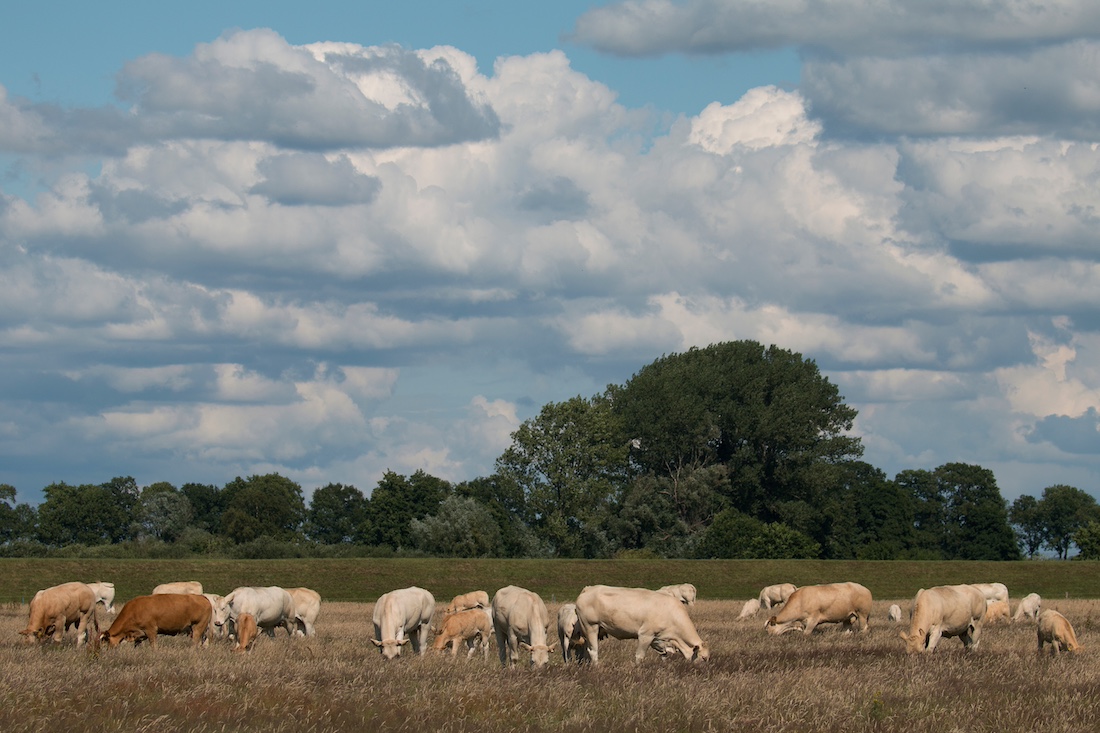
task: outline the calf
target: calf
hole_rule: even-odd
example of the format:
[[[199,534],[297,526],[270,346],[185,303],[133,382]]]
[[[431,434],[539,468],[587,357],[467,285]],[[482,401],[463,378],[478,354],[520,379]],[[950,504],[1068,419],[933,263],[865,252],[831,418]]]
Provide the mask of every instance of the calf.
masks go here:
[[[471,657],[479,642],[482,646],[484,658],[488,658],[489,639],[492,632],[491,610],[482,608],[473,608],[444,616],[440,628],[432,631],[436,634],[432,648],[441,652],[451,645],[453,657],[457,655],[460,643],[466,643],[468,647],[467,658]]]
[[[244,613],[239,615],[236,622],[237,642],[232,651],[239,652],[250,651],[258,635],[258,629],[255,618],[251,613]]]
[[[984,624],[994,624],[1000,622],[1009,623],[1010,619],[1009,614],[1009,606],[1005,601],[999,601],[988,602],[984,619]]]
[[[477,608],[489,608],[490,600],[486,591],[480,590],[476,590],[463,594],[457,595],[453,599],[444,609],[443,613],[448,615],[466,610]]]

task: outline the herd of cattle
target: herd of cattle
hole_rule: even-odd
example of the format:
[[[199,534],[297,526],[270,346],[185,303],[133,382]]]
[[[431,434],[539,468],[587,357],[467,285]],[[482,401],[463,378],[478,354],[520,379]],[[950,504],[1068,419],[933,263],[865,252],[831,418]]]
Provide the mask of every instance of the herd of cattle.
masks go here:
[[[531,665],[541,667],[560,644],[562,659],[598,664],[600,641],[607,637],[636,640],[635,660],[640,662],[649,647],[663,657],[678,653],[690,661],[706,661],[710,656],[688,612],[696,599],[696,586],[686,582],[654,590],[597,585],[585,587],[574,602],[561,605],[557,616],[557,642],[549,640],[550,616],[539,594],[514,585],[499,589],[492,598],[481,589],[457,596],[444,608],[439,626],[431,627],[437,604],[431,592],[415,586],[384,593],[374,605],[372,642],[386,659],[394,659],[408,643],[418,655],[427,651],[429,630],[435,634],[433,649],[457,654],[463,644],[469,657],[480,647],[486,657],[491,637],[495,636],[502,665],[515,666],[522,650],[529,652]],[[190,634],[193,644],[205,644],[210,637],[229,637],[237,651],[249,650],[261,630],[272,636],[280,625],[292,636],[313,636],[320,609],[320,594],[308,588],[240,587],[224,596],[206,593],[197,581],[160,584],[148,596],[138,596],[125,603],[108,628],[100,633],[96,611],[98,605],[113,614],[114,584],[69,582],[39,591],[31,600],[28,627],[19,633],[40,641],[50,637],[56,643],[75,624],[78,646],[90,640],[114,647],[126,640],[155,646],[158,635]],[[968,650],[978,644],[983,625],[1009,619],[1009,595],[1004,583],[937,586],[918,591],[910,607],[908,631],[899,632],[909,653],[933,652],[942,637],[958,637]],[[866,632],[872,605],[871,592],[859,583],[847,582],[796,587],[790,583],[767,586],[743,607],[739,618],[751,618],[762,609],[776,610],[765,623],[766,632],[775,635],[798,630],[809,636],[819,624],[840,624],[843,630]],[[1018,602],[1012,621],[1036,622],[1039,652],[1049,643],[1053,654],[1080,649],[1071,623],[1058,611],[1041,609],[1041,598],[1033,592]],[[890,621],[901,622],[901,608],[894,604],[887,613]]]

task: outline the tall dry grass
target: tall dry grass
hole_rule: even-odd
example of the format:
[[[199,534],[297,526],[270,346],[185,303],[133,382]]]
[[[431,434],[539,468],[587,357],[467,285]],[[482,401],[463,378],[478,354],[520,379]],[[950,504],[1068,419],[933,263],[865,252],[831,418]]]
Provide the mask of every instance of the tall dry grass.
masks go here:
[[[895,731],[941,733],[952,731],[1083,731],[1095,729],[1100,700],[1100,638],[1100,601],[1049,601],[1072,621],[1085,650],[1077,655],[1037,656],[1033,624],[987,627],[977,652],[966,654],[957,639],[945,640],[932,656],[906,657],[898,625],[886,621],[887,600],[876,602],[869,633],[845,636],[827,625],[807,639],[798,633],[772,638],[763,631],[764,614],[739,622],[740,602],[700,601],[691,612],[711,653],[711,662],[696,667],[682,660],[662,660],[650,651],[641,666],[633,663],[634,642],[610,640],[602,646],[600,667],[565,665],[557,655],[546,668],[502,670],[494,648],[489,661],[432,653],[385,662],[369,641],[371,604],[324,603],[316,637],[306,640],[261,637],[251,654],[234,654],[225,642],[194,650],[184,637],[160,639],[156,650],[128,645],[115,650],[76,648],[71,631],[61,646],[31,644],[15,633],[26,624],[27,607],[10,603],[0,609],[0,729],[7,731],[331,731],[658,731]]]

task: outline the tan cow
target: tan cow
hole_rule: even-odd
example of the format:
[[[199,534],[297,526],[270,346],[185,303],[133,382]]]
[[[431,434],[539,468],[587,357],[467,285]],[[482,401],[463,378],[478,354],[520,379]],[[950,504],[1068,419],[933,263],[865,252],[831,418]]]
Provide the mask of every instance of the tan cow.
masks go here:
[[[577,617],[576,607],[575,603],[564,603],[559,608],[557,618],[558,639],[561,649],[563,660],[567,663],[572,659],[578,661],[583,661],[587,659],[584,640]]]
[[[490,600],[486,591],[480,590],[476,590],[463,594],[457,595],[444,609],[443,614],[451,614],[471,609],[478,608],[488,609],[490,605]]]
[[[868,620],[872,607],[872,596],[867,588],[857,583],[845,582],[839,583],[805,586],[798,588],[790,595],[780,611],[766,622],[765,628],[769,634],[777,635],[799,629],[809,636],[820,623],[841,623],[844,631],[851,631],[855,625],[861,633],[868,629]]]
[[[155,648],[157,635],[174,635],[190,632],[193,645],[199,645],[210,626],[212,611],[211,603],[204,596],[191,594],[159,594],[135,597],[126,603],[109,629],[101,634],[100,640],[114,647],[126,639],[139,644],[147,638],[151,648]]]
[[[995,624],[999,622],[1010,623],[1009,607],[1006,602],[1000,600],[987,603],[986,613],[982,622],[986,625]]]
[[[689,606],[694,605],[697,595],[697,589],[693,584],[687,583],[670,585],[659,588],[657,592],[664,593],[671,596],[685,605]]]
[[[915,598],[908,632],[902,631],[898,634],[905,640],[907,653],[933,652],[942,637],[958,637],[968,650],[977,647],[987,606],[985,596],[972,585],[953,585],[919,590]]]
[[[1081,649],[1072,626],[1068,620],[1060,613],[1052,609],[1044,610],[1039,616],[1037,628],[1038,652],[1042,652],[1045,643],[1049,643],[1051,647],[1051,654],[1056,655],[1061,651],[1077,652]]]
[[[77,645],[83,645],[92,633],[98,634],[98,624],[95,613],[96,595],[87,584],[79,582],[69,582],[38,591],[30,602],[28,627],[18,633],[40,641],[51,635],[54,643],[61,643],[64,634],[72,624],[77,624]]]
[[[167,594],[184,594],[203,595],[203,588],[201,582],[195,581],[179,581],[160,584],[153,589],[152,595]]]
[[[547,629],[549,622],[549,615],[545,604],[539,595],[529,590],[516,586],[506,586],[495,593],[491,603],[493,621],[499,655],[502,666],[515,666],[518,661],[520,648],[530,652],[530,664],[534,667],[540,667],[546,664],[550,654],[556,648],[556,644],[547,645]]]
[[[678,651],[687,659],[693,661],[707,661],[709,652],[700,637],[684,605],[667,595],[646,589],[597,585],[585,587],[576,599],[576,612],[589,659],[594,664],[598,663],[599,639],[605,635],[621,639],[637,639],[635,662],[641,662],[647,647],[653,647],[662,657],[673,651]]]
[[[106,613],[114,613],[113,601],[115,594],[114,584],[110,582],[95,581],[87,584],[92,590],[96,597],[98,603],[103,605]]]
[[[740,619],[752,618],[761,608],[761,604],[758,598],[754,598],[745,602],[738,617]]]
[[[1013,622],[1023,621],[1025,618],[1035,622],[1037,620],[1041,610],[1041,597],[1035,593],[1030,593],[1020,601],[1013,616]]]
[[[236,624],[237,642],[232,651],[239,652],[250,651],[258,636],[258,627],[254,616],[249,613],[242,613],[237,617]]]
[[[439,629],[432,629],[436,636],[433,643],[433,649],[443,652],[450,644],[452,656],[456,656],[461,643],[465,643],[468,647],[467,658],[473,655],[479,642],[482,648],[484,658],[488,659],[489,641],[492,630],[491,610],[487,608],[474,608],[444,615]]]
[[[758,597],[759,602],[762,608],[770,610],[773,606],[777,606],[786,603],[792,593],[797,589],[795,585],[790,583],[784,583],[780,584],[770,585],[762,589]]]
[[[414,652],[423,655],[427,647],[427,636],[435,609],[435,600],[431,593],[422,588],[413,586],[384,593],[375,603],[373,614],[373,621],[375,638],[370,639],[380,650],[385,659],[392,659],[400,655],[403,646],[411,641]]]
[[[998,582],[992,583],[983,583],[971,584],[982,593],[986,600],[987,605],[996,601],[1002,601],[1007,604],[1009,601],[1009,593],[1006,585]]]
[[[293,618],[296,626],[294,636],[312,637],[315,633],[315,624],[320,611],[321,599],[320,594],[311,589],[303,587],[285,589],[290,594],[293,604]]]

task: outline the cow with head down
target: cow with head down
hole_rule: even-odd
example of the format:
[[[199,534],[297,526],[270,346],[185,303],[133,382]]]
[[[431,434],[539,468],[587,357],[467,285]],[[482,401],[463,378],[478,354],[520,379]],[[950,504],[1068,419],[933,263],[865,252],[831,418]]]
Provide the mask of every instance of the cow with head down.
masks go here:
[[[767,586],[760,591],[758,598],[759,603],[762,608],[770,610],[772,608],[786,603],[790,596],[797,589],[795,585],[790,583],[781,583]]]
[[[114,584],[110,582],[96,581],[87,584],[92,590],[96,597],[97,603],[103,605],[106,613],[114,613],[113,601],[115,594],[115,589]]]
[[[493,628],[490,608],[472,608],[443,616],[440,627],[432,630],[436,635],[432,646],[435,651],[444,651],[450,644],[452,656],[457,656],[460,643],[468,646],[467,658],[471,657],[480,643],[484,659],[488,658],[489,641]]]
[[[790,595],[780,611],[766,622],[765,628],[768,633],[776,635],[799,629],[809,636],[820,623],[841,623],[844,631],[850,631],[857,627],[860,632],[867,632],[869,616],[872,608],[872,597],[868,588],[853,582],[803,586],[797,589]]]
[[[477,608],[489,609],[490,604],[490,600],[486,591],[480,590],[477,590],[455,596],[451,602],[444,608],[443,613],[447,615]]]
[[[320,611],[321,599],[320,594],[309,588],[301,587],[287,588],[293,603],[293,620],[295,625],[294,636],[311,637],[315,635],[315,625]]]
[[[629,588],[598,585],[585,587],[575,600],[576,611],[588,658],[594,664],[598,663],[599,641],[604,635],[622,639],[636,639],[635,663],[641,662],[647,648],[651,647],[662,656],[677,652],[690,661],[701,662],[709,659],[709,652],[699,635],[684,605],[665,594],[641,588]]]
[[[237,640],[236,644],[233,648],[233,652],[246,652],[251,650],[258,636],[258,630],[255,618],[252,614],[246,613],[242,613],[237,617],[236,624]]]
[[[694,605],[697,595],[697,589],[692,583],[682,583],[681,584],[669,585],[659,588],[657,591],[671,596],[685,605],[690,606]]]
[[[159,584],[154,588],[151,594],[155,595],[164,594],[185,594],[202,595],[204,591],[201,582],[197,581],[176,581]]]
[[[546,664],[556,644],[547,645],[547,628],[549,624],[549,616],[545,603],[535,592],[516,586],[507,586],[495,592],[491,605],[494,626],[499,655],[502,666],[515,666],[519,658],[519,648],[530,652],[530,662],[533,667],[540,667]]]
[[[933,652],[942,637],[958,637],[969,651],[978,645],[987,606],[984,594],[972,585],[954,585],[950,586],[939,586],[919,590],[914,600],[909,631],[899,632],[909,654]]]
[[[189,594],[159,594],[135,597],[125,604],[108,630],[103,632],[99,640],[114,648],[123,641],[133,641],[136,645],[147,639],[151,648],[155,648],[158,635],[172,635],[190,633],[194,645],[200,644],[209,629],[212,613],[211,603],[204,596]]]
[[[1049,643],[1051,647],[1051,655],[1057,655],[1060,651],[1077,652],[1080,648],[1074,630],[1068,619],[1056,610],[1049,609],[1042,612],[1038,618],[1037,630],[1038,652],[1042,652],[1045,644]]]
[[[430,592],[422,588],[412,586],[407,588],[395,590],[384,594],[376,601],[373,612],[374,637],[370,641],[378,647],[383,657],[388,660],[393,659],[400,655],[402,647],[411,642],[413,651],[418,654],[424,654],[427,648],[427,637],[435,607],[435,600]]]
[[[293,636],[295,629],[294,604],[288,591],[278,586],[258,587],[246,587],[237,587],[222,599],[215,615],[215,625],[224,624],[234,633],[238,617],[246,613],[251,614],[254,618],[258,628],[270,637],[275,637],[275,627],[283,627],[289,636]]]
[[[38,591],[30,602],[28,627],[18,633],[41,641],[52,635],[53,643],[61,643],[64,634],[70,626],[77,624],[77,645],[83,645],[92,633],[98,633],[98,624],[95,612],[97,596],[87,584],[80,582],[69,582]]]
[[[1013,622],[1018,622],[1027,619],[1034,622],[1037,621],[1040,613],[1042,600],[1038,593],[1030,593],[1023,598],[1018,604],[1012,619]]]

